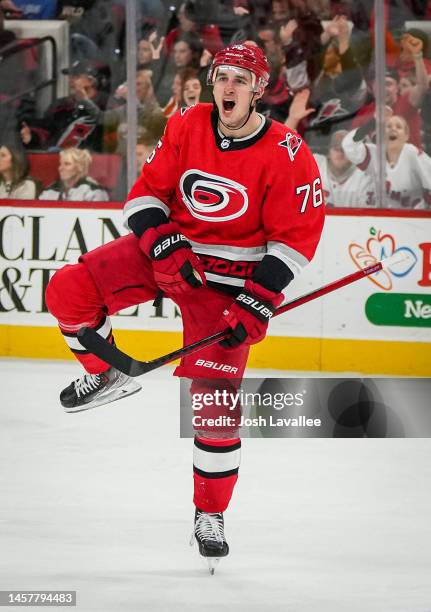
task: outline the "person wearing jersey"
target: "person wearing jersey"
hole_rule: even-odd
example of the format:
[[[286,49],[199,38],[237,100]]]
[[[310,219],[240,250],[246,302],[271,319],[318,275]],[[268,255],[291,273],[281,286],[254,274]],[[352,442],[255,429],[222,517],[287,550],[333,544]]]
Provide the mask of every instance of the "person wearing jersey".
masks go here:
[[[213,89],[213,104],[200,104],[177,111],[169,120],[164,134],[144,165],[141,174],[127,197],[123,213],[130,233],[81,256],[78,264],[66,266],[56,273],[47,288],[46,298],[49,311],[58,319],[61,333],[88,373],[64,389],[59,399],[67,412],[83,410],[124,397],[139,390],[138,382],[116,371],[80,345],[76,332],[83,326],[93,326],[102,336],[112,342],[112,330],[109,315],[129,306],[155,299],[160,291],[175,302],[181,310],[185,345],[229,326],[232,334],[220,343],[183,358],[173,374],[191,379],[191,393],[212,393],[220,388],[236,389],[245,369],[250,346],[264,339],[271,316],[284,298],[283,291],[314,255],[323,228],[324,210],[321,181],[315,160],[304,141],[290,129],[257,113],[255,104],[262,97],[269,78],[269,65],[262,51],[252,43],[235,43],[216,53],[207,78]],[[210,559],[227,555],[229,549],[224,536],[223,517],[238,477],[241,444],[238,432],[238,412],[232,411],[234,425],[218,429],[202,427],[194,438],[194,475],[195,533],[201,554]]]
[[[385,168],[385,208],[420,209],[428,211],[431,207],[431,157],[423,150],[419,149],[409,142],[410,131],[408,123],[402,116],[390,115],[386,118],[385,127],[386,161]],[[375,122],[372,121],[362,127],[347,133],[342,142],[342,146],[348,159],[354,164],[364,176],[369,178],[375,186],[373,192],[376,193],[378,181],[378,155],[376,145],[368,141],[367,135],[375,128]],[[375,198],[373,204],[376,205]]]

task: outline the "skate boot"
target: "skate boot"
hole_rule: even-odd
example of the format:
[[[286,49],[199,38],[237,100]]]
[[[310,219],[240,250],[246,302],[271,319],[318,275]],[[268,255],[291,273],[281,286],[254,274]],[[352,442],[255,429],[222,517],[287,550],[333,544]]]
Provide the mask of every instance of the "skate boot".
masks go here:
[[[208,513],[196,508],[194,530],[192,537],[191,544],[193,544],[194,537],[198,543],[199,549],[199,553],[207,560],[210,573],[212,576],[221,557],[227,556],[229,552],[229,548],[224,535],[224,521],[222,513]]]
[[[141,385],[128,376],[111,367],[109,370],[99,374],[87,374],[73,382],[60,393],[60,401],[66,412],[77,412],[93,408],[97,406],[115,401],[137,392],[141,389]]]

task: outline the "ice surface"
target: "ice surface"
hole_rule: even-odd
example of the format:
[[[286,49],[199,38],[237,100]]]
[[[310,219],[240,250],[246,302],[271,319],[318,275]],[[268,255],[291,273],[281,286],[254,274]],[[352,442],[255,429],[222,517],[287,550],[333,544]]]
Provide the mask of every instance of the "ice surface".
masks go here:
[[[79,612],[205,611],[362,612],[425,612],[431,610],[431,442],[427,439],[244,439],[240,478],[224,522],[232,554],[221,562],[213,578],[196,551],[188,546],[193,520],[191,460],[192,440],[179,439],[179,383],[167,368],[142,377],[143,392],[121,401],[77,414],[65,414],[58,403],[58,392],[80,373],[79,366],[68,362],[0,360],[1,387],[0,424],[0,589],[76,589]]]

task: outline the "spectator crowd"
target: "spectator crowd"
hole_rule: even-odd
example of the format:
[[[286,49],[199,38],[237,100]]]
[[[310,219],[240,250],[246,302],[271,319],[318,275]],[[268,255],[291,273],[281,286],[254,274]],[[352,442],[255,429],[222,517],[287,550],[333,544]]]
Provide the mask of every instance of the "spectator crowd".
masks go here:
[[[162,135],[166,122],[180,107],[213,100],[206,76],[214,53],[231,42],[249,41],[263,48],[271,65],[270,81],[257,110],[265,116],[284,123],[308,142],[320,168],[327,206],[375,208],[378,176],[376,142],[376,71],[374,1],[365,0],[137,0],[136,98],[137,108],[137,134],[128,134],[127,101],[130,95],[126,81],[126,0],[0,0],[0,134],[0,198],[24,198],[96,200],[121,199],[125,197],[127,139],[134,138],[139,169]],[[385,103],[386,208],[431,209],[431,0],[394,0],[385,3]],[[25,87],[21,92],[11,70],[20,71],[19,42],[7,23],[9,19],[68,20],[70,36],[70,65],[64,71],[69,82],[69,95],[56,98],[43,108],[38,103],[39,88]],[[93,156],[120,157],[116,186],[99,184],[90,171]],[[32,159],[40,153],[55,155],[58,172],[57,180],[46,185],[38,176],[32,176]]]

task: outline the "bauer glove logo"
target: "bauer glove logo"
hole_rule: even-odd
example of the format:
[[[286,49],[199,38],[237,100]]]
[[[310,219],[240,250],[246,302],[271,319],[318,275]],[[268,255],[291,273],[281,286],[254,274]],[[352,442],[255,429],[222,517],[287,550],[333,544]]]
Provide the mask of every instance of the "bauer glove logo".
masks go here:
[[[182,233],[175,233],[167,236],[163,236],[156,240],[152,246],[150,256],[151,254],[152,259],[158,260],[159,259],[163,259],[167,257],[174,251],[180,248],[190,248],[190,244]]]
[[[258,318],[263,321],[268,320],[273,316],[274,312],[274,308],[267,303],[259,300],[249,294],[242,293],[237,296],[236,301],[239,302],[242,307],[251,312]]]

